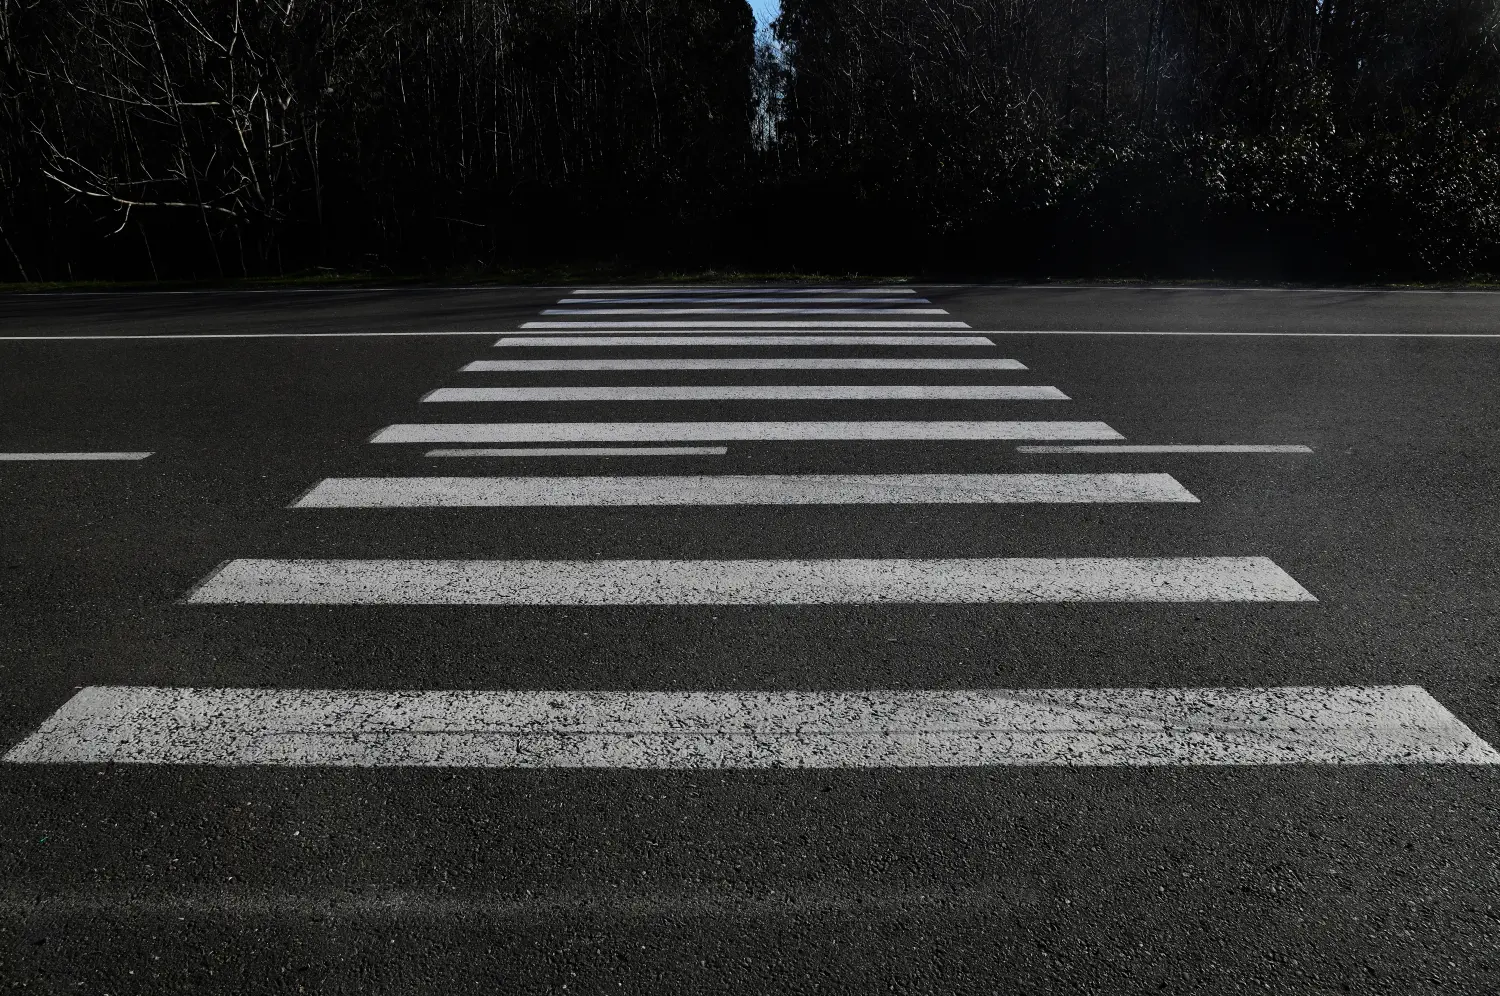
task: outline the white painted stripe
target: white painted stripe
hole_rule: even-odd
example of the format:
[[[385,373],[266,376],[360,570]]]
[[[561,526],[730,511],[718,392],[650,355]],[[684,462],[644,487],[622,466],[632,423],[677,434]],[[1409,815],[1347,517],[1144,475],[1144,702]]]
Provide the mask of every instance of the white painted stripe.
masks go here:
[[[590,297],[571,297],[561,299],[556,303],[570,307],[585,304],[669,304],[678,302],[708,304],[801,303],[834,304],[879,302],[882,298],[870,295],[847,297],[808,297],[784,295],[756,296],[674,296]],[[915,304],[931,304],[930,300],[923,297],[891,297],[892,303]]]
[[[603,422],[396,424],[381,430],[369,440],[373,443],[471,444],[492,443],[629,443],[722,441],[966,440],[970,441],[1019,440],[1111,440],[1124,438],[1106,424],[1098,421],[929,421],[789,422],[745,421],[741,422]]]
[[[1269,559],[1258,557],[1191,557],[1187,558],[724,560],[591,560],[587,561],[493,560],[231,560],[220,567],[186,599],[192,604],[497,605],[909,604],[1127,602],[1300,602],[1317,600]]]
[[[737,320],[722,321],[718,320],[677,321],[661,320],[593,321],[526,321],[521,329],[536,329],[559,330],[564,329],[619,330],[627,328],[658,329],[767,329],[771,330],[792,329],[840,329],[844,328],[885,329],[895,332],[909,332],[915,329],[970,329],[969,324],[959,321],[935,320],[911,320],[903,321],[850,319],[846,320],[791,320],[769,321]]]
[[[153,451],[137,452],[123,452],[97,451],[99,452],[8,452],[0,453],[0,461],[15,462],[54,461],[136,461],[143,460],[153,455]]]
[[[1499,753],[1419,686],[901,691],[350,691],[319,689],[183,688],[92,686],[82,689],[4,757],[6,763],[106,763],[292,766],[691,769],[742,768],[848,768],[1023,765],[1118,766],[1341,764],[1498,764]]]
[[[329,478],[322,481],[291,506],[295,508],[366,508],[776,505],[1064,503],[1197,502],[1196,498],[1167,473],[1113,474],[942,474],[646,476]]]
[[[983,335],[1152,336],[1230,337],[1290,337],[1375,339],[1390,338],[1439,339],[1500,339],[1500,333],[1459,333],[1413,332],[1384,333],[1376,332],[1297,332],[1275,331],[1204,331],[1182,330],[1177,331],[1127,330],[1008,330],[1004,331],[985,331]]]
[[[426,457],[557,457],[580,456],[661,456],[726,455],[729,449],[724,446],[667,446],[661,447],[640,446],[636,447],[580,447],[436,449],[426,452]]]
[[[742,346],[926,346],[993,347],[994,342],[981,336],[928,333],[909,335],[878,334],[870,335],[779,335],[764,333],[745,335],[654,335],[646,333],[619,335],[598,335],[570,332],[563,335],[539,336],[507,336],[493,344],[498,347],[541,347],[642,346],[646,347],[683,346],[699,347]]]
[[[1109,445],[1024,445],[1016,447],[1018,452],[1035,453],[1285,453],[1308,454],[1313,452],[1310,446],[1277,444],[1264,445],[1254,444],[1132,444],[1128,445],[1113,444]]]
[[[1015,359],[993,358],[865,358],[847,357],[825,358],[779,358],[594,359],[574,360],[482,360],[469,363],[462,368],[463,372],[604,371],[797,370],[1026,370],[1025,366]]]
[[[839,400],[1070,400],[1055,387],[1026,385],[641,385],[610,387],[481,387],[439,388],[422,398],[423,402],[639,402],[758,400],[801,400],[816,401]]]
[[[495,335],[494,328],[486,329],[450,330],[431,330],[339,332],[325,331],[307,332],[118,334],[28,335],[0,336],[0,342],[33,341],[37,342],[107,340],[113,341],[280,339],[321,338],[359,338],[430,337]]]
[[[896,295],[915,295],[918,291],[908,288],[829,288],[730,286],[705,286],[692,288],[669,285],[644,285],[628,288],[590,288],[576,289],[570,292],[573,296],[606,295],[624,297],[646,293],[669,292],[682,295],[712,295],[741,292],[752,292],[757,294],[816,295],[868,295],[873,296]]]
[[[23,335],[0,335],[0,342],[46,342],[267,339],[434,337],[496,334],[492,330],[422,330],[387,332],[315,332]],[[1013,335],[1078,335],[1326,338],[1337,339],[1389,339],[1482,340],[1500,339],[1500,333],[1451,333],[1427,332],[1377,333],[1226,331],[1091,331],[1039,330],[1035,331],[989,331],[978,334],[984,336]],[[909,332],[918,327],[969,328],[968,323],[933,321],[911,322],[816,321],[750,322],[526,322],[522,328],[574,328],[613,329],[675,327],[698,328],[739,328],[763,326],[769,328],[888,328]],[[208,292],[162,292],[140,291],[139,294],[195,294]],[[48,295],[38,292],[36,296],[108,296],[79,292],[74,295]],[[1494,294],[1490,291],[1476,292],[1452,291],[1453,294]],[[306,291],[301,293],[330,293],[326,291]]]
[[[541,314],[563,316],[660,315],[737,314],[762,315],[788,314],[793,315],[850,314],[927,315],[948,314],[947,310],[936,307],[897,307],[857,308],[853,307],[813,308],[779,307],[759,308],[725,307],[677,308],[551,308],[542,310]]]

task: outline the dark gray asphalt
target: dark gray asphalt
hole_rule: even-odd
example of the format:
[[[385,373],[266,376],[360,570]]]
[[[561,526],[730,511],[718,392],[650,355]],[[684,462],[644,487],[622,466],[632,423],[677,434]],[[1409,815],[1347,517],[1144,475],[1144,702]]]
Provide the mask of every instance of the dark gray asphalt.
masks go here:
[[[494,353],[484,336],[0,341],[0,450],[156,450],[145,463],[0,465],[0,748],[10,747],[85,683],[374,688],[796,689],[1420,683],[1484,738],[1499,743],[1500,339],[1429,338],[1432,333],[1500,333],[1500,295],[934,287],[929,296],[977,329],[1419,333],[1412,337],[1009,336],[993,354],[1020,358],[1031,374],[984,373],[983,380],[1057,385],[1071,403],[844,403],[600,405],[517,405],[515,419],[936,417],[1104,419],[1134,442],[1309,443],[1315,455],[1030,456],[980,444],[732,444],[727,458],[423,461],[418,447],[366,445],[384,424],[432,419],[417,399],[444,384],[664,383],[657,374],[456,375],[462,363]],[[1025,769],[679,773],[0,766],[0,984],[39,993],[496,992],[1492,993],[1500,989],[1500,775],[1490,768]],[[1318,597],[1317,604],[516,609],[185,606],[177,601],[223,559],[235,557],[886,557],[1266,554]],[[1202,499],[1200,505],[290,511],[285,506],[325,475],[667,472],[1166,470]],[[0,298],[0,336],[513,330],[560,294],[547,289]],[[889,372],[786,372],[777,382],[875,383]],[[921,372],[923,382],[975,382],[975,373]],[[450,420],[492,420],[479,406],[452,406]],[[888,355],[956,355],[943,349],[885,349]],[[748,347],[713,355],[786,355]]]

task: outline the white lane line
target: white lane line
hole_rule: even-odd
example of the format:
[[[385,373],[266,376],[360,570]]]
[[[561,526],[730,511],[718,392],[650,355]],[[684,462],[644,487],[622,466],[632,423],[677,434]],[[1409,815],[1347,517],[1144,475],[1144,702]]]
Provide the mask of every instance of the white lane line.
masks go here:
[[[995,358],[884,358],[837,357],[833,358],[693,358],[680,359],[484,360],[471,362],[462,368],[462,372],[600,371],[779,370],[1026,370],[1025,366],[1015,359]]]
[[[1295,444],[1113,444],[1109,445],[1023,445],[1016,448],[1018,452],[1033,453],[1285,453],[1308,454],[1313,452],[1310,446]]]
[[[0,461],[17,462],[50,461],[136,461],[143,460],[153,455],[153,451],[137,452],[115,451],[99,451],[97,452],[0,452]]]
[[[493,336],[496,331],[489,329],[458,331],[432,330],[388,332],[318,332],[26,335],[0,335],[0,342],[43,342],[270,339],[427,337],[480,335]],[[970,329],[968,323],[933,321],[912,322],[820,321],[743,322],[533,322],[525,322],[522,328],[586,328],[599,329],[658,328],[662,327],[727,329],[749,327],[784,328],[889,328],[908,333],[918,327]],[[1500,333],[1442,333],[1432,332],[1374,333],[1215,331],[987,331],[978,336],[1026,335],[1198,336],[1203,337],[1289,337],[1293,338],[1479,340],[1500,339]],[[211,292],[160,292],[143,291],[131,293],[194,294]],[[1453,291],[1454,294],[1494,294],[1489,291]],[[106,296],[98,295],[76,292],[76,296]],[[298,293],[329,293],[325,291],[303,291]],[[234,293],[261,293],[254,290]],[[1446,293],[1412,291],[1408,293]]]
[[[1489,339],[1500,338],[1500,333],[1443,333],[1411,332],[1389,333],[1367,332],[1294,332],[1262,331],[1156,331],[1134,330],[1006,330],[1002,331],[985,331],[983,335],[1008,335],[1147,336],[1247,337],[1292,337],[1369,339],[1377,338],[1452,339]]]
[[[1021,440],[1116,440],[1124,437],[1101,421],[826,421],[800,422],[743,421],[739,422],[602,422],[395,424],[376,432],[370,443],[467,444],[496,443],[615,443],[672,442],[926,440],[1010,441]]]
[[[924,346],[992,347],[994,342],[981,336],[928,333],[912,335],[879,334],[871,335],[779,335],[764,333],[748,335],[657,335],[638,333],[611,336],[569,332],[563,335],[541,336],[509,336],[496,341],[495,347],[542,347],[641,346],[650,347],[673,346]]]
[[[945,309],[936,307],[902,307],[870,308],[845,307],[823,308],[771,307],[767,308],[725,307],[677,308],[549,308],[542,311],[542,315],[569,316],[653,315],[743,314],[750,315],[802,315],[847,314],[930,315],[949,314]]]
[[[396,691],[86,686],[4,756],[5,763],[90,763],[376,767],[595,768],[647,769],[956,767],[965,766],[1123,766],[1349,764],[1498,764],[1500,754],[1419,686],[1220,688],[1102,688],[933,691]]]
[[[299,560],[243,559],[224,563],[185,599],[190,604],[445,605],[732,605],[846,604],[1314,602],[1316,598],[1265,557],[1190,557],[1186,558],[711,560]]]
[[[54,341],[81,341],[98,340],[119,341],[140,340],[144,341],[165,340],[224,340],[259,339],[428,337],[495,335],[495,328],[462,330],[422,330],[379,332],[277,332],[255,333],[192,333],[25,335],[0,336],[0,341],[10,342],[23,341],[49,342]],[[158,292],[165,294],[178,292]]]
[[[678,287],[670,285],[642,285],[629,288],[590,288],[576,289],[569,292],[575,296],[604,295],[624,297],[646,293],[668,292],[683,295],[715,295],[727,293],[744,293],[798,295],[859,295],[864,296],[915,295],[918,291],[908,288],[830,288],[727,286],[708,286],[692,288]]]
[[[557,304],[571,307],[584,304],[654,304],[691,303],[708,304],[801,303],[834,304],[865,303],[878,303],[882,298],[869,295],[849,297],[806,297],[785,295],[757,296],[634,296],[626,298],[596,297],[571,297],[560,299]],[[891,303],[916,304],[932,304],[929,299],[922,297],[893,298]]]
[[[442,388],[431,391],[422,400],[426,402],[639,402],[759,400],[1006,400],[1070,400],[1056,387],[1028,385],[649,385],[612,387],[476,387]]]
[[[586,321],[526,321],[521,329],[546,329],[619,330],[629,328],[654,329],[702,329],[723,330],[746,329],[840,329],[845,328],[878,329],[909,333],[915,329],[969,329],[970,325],[961,321],[931,320],[788,320],[774,321],[734,320],[706,320],[684,321],[656,320]]]
[[[1163,473],[1109,474],[682,475],[650,476],[325,478],[290,507],[297,508],[369,508],[785,505],[1196,502],[1196,498],[1171,476]]]
[[[579,447],[434,449],[427,452],[425,457],[557,457],[580,456],[676,456],[699,455],[727,455],[727,446],[635,446],[631,447]]]

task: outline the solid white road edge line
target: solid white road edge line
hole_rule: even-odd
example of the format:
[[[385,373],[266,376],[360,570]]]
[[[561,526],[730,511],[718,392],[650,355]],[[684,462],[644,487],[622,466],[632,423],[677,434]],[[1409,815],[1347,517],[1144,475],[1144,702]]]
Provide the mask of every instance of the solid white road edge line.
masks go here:
[[[91,686],[81,689],[3,758],[6,763],[89,763],[391,767],[711,769],[1021,766],[1132,766],[1350,764],[1498,764],[1500,755],[1420,686],[899,691],[405,691]]]
[[[391,425],[372,435],[371,444],[592,443],[783,441],[917,441],[1120,440],[1124,437],[1100,421],[870,421],[602,422],[482,423],[412,423]]]
[[[1089,602],[1314,602],[1315,597],[1265,557],[1187,557],[1181,558],[849,559],[805,560],[315,560],[241,559],[224,563],[184,600],[190,604],[426,605],[704,605],[1054,603]]]
[[[1168,473],[1014,474],[727,475],[511,477],[376,477],[324,479],[290,506],[294,508],[396,508],[489,507],[782,505],[1197,502],[1196,498]]]

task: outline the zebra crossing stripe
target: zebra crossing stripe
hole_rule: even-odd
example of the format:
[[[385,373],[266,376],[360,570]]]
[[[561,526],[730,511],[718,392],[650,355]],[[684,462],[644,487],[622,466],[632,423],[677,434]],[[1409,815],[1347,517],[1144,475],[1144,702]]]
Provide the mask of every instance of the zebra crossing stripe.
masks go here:
[[[841,294],[879,297],[884,296],[910,296],[918,294],[916,290],[908,288],[808,288],[766,287],[707,287],[685,288],[668,285],[641,285],[629,288],[585,288],[573,290],[569,293],[575,296],[606,295],[626,298],[646,293],[662,293],[669,292],[675,295],[716,295],[728,293],[750,293],[770,295],[837,295]]]
[[[668,315],[731,314],[764,315],[829,315],[852,314],[915,315],[932,315],[949,314],[945,309],[936,307],[876,307],[872,308],[840,307],[831,308],[710,306],[706,307],[652,308],[617,307],[611,308],[545,308],[540,314],[552,316]]]
[[[554,359],[482,360],[470,362],[462,368],[463,372],[647,371],[793,370],[1026,370],[1025,366],[1013,358],[901,358],[819,357],[779,358],[726,358]]]
[[[574,457],[597,456],[682,456],[727,455],[727,446],[679,446],[675,447],[637,446],[618,447],[566,447],[434,449],[427,452],[425,457]]]
[[[586,304],[654,304],[694,303],[720,305],[792,303],[842,304],[869,303],[878,303],[883,299],[879,296],[869,295],[843,297],[831,296],[824,297],[808,296],[773,295],[735,296],[721,294],[697,296],[644,296],[623,298],[601,297],[569,297],[558,300],[557,304],[569,307]],[[926,297],[891,297],[891,303],[910,304],[932,304]]]
[[[815,401],[870,400],[874,401],[927,400],[993,400],[998,401],[1069,400],[1057,387],[1026,385],[666,385],[575,387],[467,387],[435,389],[421,399],[433,403],[468,402],[621,402],[794,400]]]
[[[698,769],[1075,766],[1498,764],[1500,755],[1420,686],[1217,688],[1101,688],[935,691],[376,691],[86,686],[4,756],[5,763],[90,763],[251,766]]]
[[[509,335],[496,341],[495,347],[552,347],[631,346],[652,347],[675,346],[708,347],[735,346],[774,347],[787,346],[877,346],[994,347],[994,342],[982,336],[933,333],[899,334],[780,334],[761,332],[744,335],[718,335],[707,333],[693,333],[665,335],[627,331],[620,335],[602,335],[594,331],[573,330],[545,336],[525,335]]]
[[[851,421],[629,422],[459,423],[411,423],[390,425],[372,436],[371,443],[472,444],[501,443],[520,444],[778,441],[948,441],[1083,440],[1118,440],[1124,437],[1101,421],[879,421]]]
[[[522,330],[537,329],[557,330],[566,329],[597,330],[617,330],[627,328],[660,329],[711,329],[722,330],[745,329],[838,329],[842,328],[885,329],[896,332],[905,332],[915,329],[969,329],[970,325],[961,321],[937,320],[910,320],[906,321],[851,319],[841,320],[788,320],[771,321],[737,320],[658,320],[582,321],[538,320],[523,322]]]
[[[86,451],[84,452],[0,452],[0,462],[101,461],[140,461],[153,456],[153,451]]]
[[[292,505],[296,508],[365,508],[778,505],[1194,502],[1198,500],[1168,473],[1067,474],[708,475],[555,477],[378,477],[325,479]]]
[[[709,560],[332,560],[244,559],[225,562],[185,599],[190,604],[427,605],[674,605],[915,604],[1123,602],[1316,602],[1315,597],[1265,557],[1188,557],[1184,558]]]

